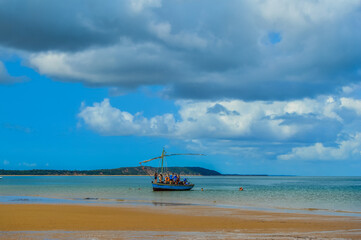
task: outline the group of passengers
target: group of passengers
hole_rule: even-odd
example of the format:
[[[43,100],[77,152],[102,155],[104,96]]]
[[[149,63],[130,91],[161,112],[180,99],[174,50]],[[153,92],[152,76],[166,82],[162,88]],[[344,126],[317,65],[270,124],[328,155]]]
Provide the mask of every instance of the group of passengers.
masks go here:
[[[166,173],[164,177],[162,173],[158,175],[158,174],[156,171],[154,174],[154,183],[156,183],[173,184],[187,185],[188,183],[188,182],[186,178],[182,181],[181,182],[180,176],[179,174],[171,173]]]

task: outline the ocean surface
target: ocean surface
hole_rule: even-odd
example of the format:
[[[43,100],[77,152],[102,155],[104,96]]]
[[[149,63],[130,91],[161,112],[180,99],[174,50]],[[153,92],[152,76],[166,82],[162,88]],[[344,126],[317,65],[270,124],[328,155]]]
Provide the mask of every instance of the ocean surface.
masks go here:
[[[280,177],[276,176],[258,177],[232,176],[210,177],[191,177],[187,178],[196,185],[191,191],[181,192],[152,192],[151,178],[146,176],[4,176],[0,181],[0,203],[90,203],[113,204],[140,204],[161,206],[182,204],[201,205],[276,211],[318,213],[323,214],[361,216],[361,177]],[[244,191],[239,191],[239,187],[243,187]]]

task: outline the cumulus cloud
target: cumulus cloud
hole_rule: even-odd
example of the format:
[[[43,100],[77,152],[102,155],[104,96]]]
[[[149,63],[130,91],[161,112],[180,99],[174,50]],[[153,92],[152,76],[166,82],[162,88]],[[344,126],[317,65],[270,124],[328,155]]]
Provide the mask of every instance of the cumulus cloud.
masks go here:
[[[361,100],[346,98],[341,98],[341,106],[345,108],[353,110],[359,115],[361,115]]]
[[[356,159],[361,149],[361,128],[356,126],[361,119],[355,107],[360,100],[333,96],[324,96],[316,99],[307,99],[291,101],[277,101],[273,102],[263,101],[246,102],[239,100],[209,101],[177,101],[179,109],[177,114],[167,113],[162,115],[146,118],[140,113],[129,113],[112,106],[108,98],[91,106],[83,105],[78,116],[82,124],[94,131],[104,135],[128,136],[126,135],[162,137],[183,141],[189,149],[206,149],[218,154],[224,153],[235,154],[243,153],[258,159],[267,158],[273,158],[281,160],[312,160]]]
[[[324,160],[328,161],[337,160],[359,160],[361,156],[361,133],[359,132],[354,135],[348,140],[340,141],[336,147],[327,147],[320,143],[315,143],[314,145],[305,147],[299,147],[293,148],[291,152],[286,154],[280,155],[279,154],[278,159],[283,160],[298,160],[313,161]]]
[[[133,115],[127,112],[125,112],[111,106],[108,99],[104,99],[104,101],[100,103],[96,103],[92,106],[84,107],[78,115],[78,117],[82,119],[87,126],[100,133],[106,135],[119,135],[124,136],[128,135],[149,136],[163,136],[167,135],[174,130],[175,122],[173,115],[167,114],[160,116],[156,116],[150,119],[145,118],[139,113]]]
[[[343,115],[342,111],[345,107],[341,102],[345,100],[331,100],[325,97],[315,100],[308,99],[292,101],[267,102],[263,101],[247,102],[239,100],[213,101],[178,101],[179,110],[177,114],[178,119],[170,113],[150,118],[143,117],[141,113],[132,114],[113,107],[107,99],[100,103],[96,103],[92,106],[83,106],[78,116],[86,125],[95,131],[107,135],[127,135],[150,136],[159,136],[184,139],[184,140],[197,139],[214,139],[258,141],[281,142],[296,142],[301,143],[330,142],[336,140],[341,130],[347,130],[347,125],[343,120],[352,121],[346,118],[350,115]]]
[[[168,76],[180,74],[182,63],[175,60],[167,60],[172,57],[167,56],[166,50],[159,45],[155,45],[151,43],[143,43],[135,44],[125,39],[121,39],[118,45],[111,46],[103,48],[95,48],[84,51],[72,53],[48,52],[29,55],[29,63],[42,74],[50,75],[55,78],[70,81],[79,81],[89,85],[106,85],[132,88],[144,85],[154,85],[167,84]],[[180,78],[174,77],[173,81]]]
[[[354,0],[344,2],[336,1],[253,1],[224,1],[213,4],[208,1],[170,1],[150,0],[108,1],[106,3],[93,0],[81,1],[0,1],[0,46],[24,51],[22,57],[34,68],[40,72],[56,79],[85,83],[91,85],[119,87],[133,89],[142,86],[160,85],[164,87],[164,97],[211,100],[222,99],[267,100],[282,100],[312,98],[324,94],[332,94],[346,86],[359,83],[361,78],[361,32],[359,28],[361,22],[360,1]]]

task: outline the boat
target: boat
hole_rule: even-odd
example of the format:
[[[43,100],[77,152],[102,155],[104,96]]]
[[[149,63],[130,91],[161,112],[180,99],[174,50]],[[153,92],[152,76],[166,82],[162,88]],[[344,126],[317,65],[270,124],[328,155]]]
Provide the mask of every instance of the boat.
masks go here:
[[[191,190],[194,186],[194,184],[182,185],[178,184],[174,184],[158,183],[154,183],[154,182],[152,183],[153,187],[153,191],[184,191]]]
[[[139,164],[141,165],[148,162],[158,159],[160,160],[160,165],[159,170],[155,172],[153,177],[152,178],[152,182],[153,191],[186,191],[191,190],[194,186],[194,184],[193,184],[186,179],[177,183],[170,181],[167,182],[162,180],[158,180],[158,176],[160,175],[165,176],[167,172],[166,169],[166,161],[166,157],[182,155],[203,155],[204,157],[204,154],[191,153],[186,153],[168,154],[166,153],[164,148],[163,147],[162,155],[157,157],[152,158],[141,162]]]

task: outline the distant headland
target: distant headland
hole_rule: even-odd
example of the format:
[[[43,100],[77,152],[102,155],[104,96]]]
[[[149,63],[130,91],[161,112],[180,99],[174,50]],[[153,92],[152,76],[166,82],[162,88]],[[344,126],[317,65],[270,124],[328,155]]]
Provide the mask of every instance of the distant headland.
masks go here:
[[[139,166],[137,167],[124,167],[112,169],[83,170],[45,170],[41,169],[23,170],[8,170],[0,169],[0,175],[60,175],[64,176],[99,175],[136,175],[152,175],[158,168],[146,166]],[[167,170],[169,172],[176,173],[182,175],[205,176],[268,176],[261,174],[255,175],[223,174],[216,171],[200,167],[168,167]]]

